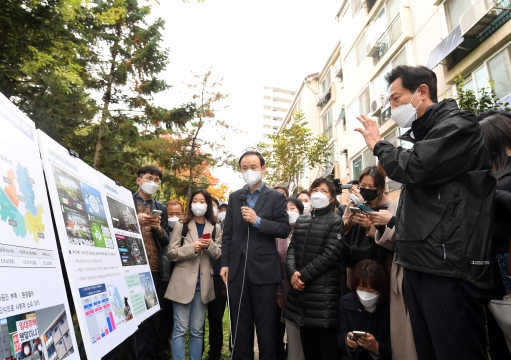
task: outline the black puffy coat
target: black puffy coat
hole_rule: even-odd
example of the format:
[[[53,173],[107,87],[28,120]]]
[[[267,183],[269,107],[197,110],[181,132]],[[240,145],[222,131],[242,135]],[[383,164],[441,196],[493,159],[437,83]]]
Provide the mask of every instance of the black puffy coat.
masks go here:
[[[507,253],[509,250],[509,244],[511,237],[511,156],[509,158],[503,174],[497,182],[497,188],[495,196],[495,220],[493,232],[493,237],[492,252],[494,255]]]
[[[491,245],[495,187],[496,183],[491,173],[491,164],[489,154],[484,142],[480,125],[472,113],[459,109],[455,100],[449,99],[428,107],[424,115],[412,123],[412,130],[401,137],[414,143],[413,148],[408,150],[383,141],[377,142],[374,152],[390,178],[403,184],[396,216],[395,242],[397,251],[396,263],[406,268],[431,274],[464,279],[483,289],[492,289]]]
[[[341,295],[340,276],[341,259],[344,241],[344,235],[342,218],[326,208],[312,211],[311,215],[302,215],[297,219],[294,232],[288,250],[286,262],[286,270],[289,279],[298,270],[301,275],[300,279],[305,283],[304,291],[298,291],[290,287],[284,311],[284,317],[301,326],[326,329],[338,327],[338,303]]]

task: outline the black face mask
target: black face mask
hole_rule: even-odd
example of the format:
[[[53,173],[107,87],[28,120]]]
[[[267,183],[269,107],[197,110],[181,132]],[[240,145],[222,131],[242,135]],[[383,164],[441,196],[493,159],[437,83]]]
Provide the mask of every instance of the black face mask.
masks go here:
[[[360,188],[360,193],[362,197],[363,197],[365,201],[371,201],[377,198],[378,196],[378,190],[374,190],[370,189]]]

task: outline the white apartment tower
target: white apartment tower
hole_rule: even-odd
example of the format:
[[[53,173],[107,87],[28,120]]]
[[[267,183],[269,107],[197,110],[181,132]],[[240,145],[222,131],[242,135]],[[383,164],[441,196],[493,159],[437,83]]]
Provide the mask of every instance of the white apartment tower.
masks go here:
[[[262,132],[262,140],[267,143],[270,143],[268,136],[278,131],[293,101],[296,92],[282,88],[270,86],[263,86],[263,101]]]

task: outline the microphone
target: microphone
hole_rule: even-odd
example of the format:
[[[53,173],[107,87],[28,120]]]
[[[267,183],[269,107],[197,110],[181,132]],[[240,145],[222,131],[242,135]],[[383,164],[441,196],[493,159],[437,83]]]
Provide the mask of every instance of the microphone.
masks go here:
[[[247,203],[247,198],[245,194],[241,194],[239,197],[239,202],[240,200],[241,207],[248,206]]]

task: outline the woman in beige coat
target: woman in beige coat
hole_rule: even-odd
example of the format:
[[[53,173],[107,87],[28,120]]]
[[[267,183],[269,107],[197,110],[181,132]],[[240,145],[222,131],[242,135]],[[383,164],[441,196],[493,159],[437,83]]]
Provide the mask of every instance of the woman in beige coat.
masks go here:
[[[207,304],[215,298],[211,259],[217,260],[221,255],[221,231],[220,226],[215,224],[215,220],[210,193],[204,190],[198,190],[191,195],[191,202],[187,208],[187,216],[184,221],[176,223],[170,239],[170,245],[167,256],[172,261],[176,262],[166,293],[165,297],[173,302],[174,325],[172,337],[172,346],[173,360],[185,360],[185,346],[187,330],[190,330],[189,343],[189,360],[198,360],[202,359],[202,350],[204,323]],[[183,227],[187,227],[186,235],[183,239]],[[215,239],[210,238],[215,234]]]
[[[390,283],[391,287],[390,296],[390,328],[392,360],[399,360],[403,359],[410,360],[417,360],[417,356],[414,342],[409,314],[406,307],[403,291],[403,271],[402,267],[392,262]],[[372,222],[376,226],[375,239],[377,244],[390,250],[394,250],[394,230],[395,216],[398,204],[399,198],[391,203],[388,209],[368,214]]]

